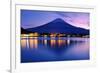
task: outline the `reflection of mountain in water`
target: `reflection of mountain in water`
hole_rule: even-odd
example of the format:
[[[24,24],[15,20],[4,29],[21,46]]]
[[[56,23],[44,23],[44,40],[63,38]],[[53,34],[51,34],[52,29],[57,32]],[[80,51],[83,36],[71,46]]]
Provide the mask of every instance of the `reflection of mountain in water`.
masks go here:
[[[66,40],[59,39],[57,40],[52,39],[50,40],[43,39],[43,41],[41,38],[41,40],[36,37],[32,38],[31,37],[27,37],[25,38],[21,38],[21,61],[22,63],[35,62],[39,62],[54,61],[62,61],[67,60],[65,61],[70,60],[88,60],[89,58],[89,39],[87,38],[88,39],[84,38],[66,38]]]
[[[54,53],[59,55],[63,54],[66,50],[70,50],[68,49],[72,47],[75,45],[84,43],[86,41],[78,40],[80,41],[68,39],[64,40],[57,39],[59,40],[47,40],[47,46],[46,46],[48,50],[54,52]],[[45,46],[45,42],[44,40],[44,45],[42,46]]]
[[[63,20],[59,18],[57,19],[56,19],[48,23],[41,26],[36,27],[32,28],[26,29],[28,32],[32,32],[43,33],[58,33],[71,34],[82,34],[89,35],[89,30],[78,27],[72,26],[71,24],[67,23]]]

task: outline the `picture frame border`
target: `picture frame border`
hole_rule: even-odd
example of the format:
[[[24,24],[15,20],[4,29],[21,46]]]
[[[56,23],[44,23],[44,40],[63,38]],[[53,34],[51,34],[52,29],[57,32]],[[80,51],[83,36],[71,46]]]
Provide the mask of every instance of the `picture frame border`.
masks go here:
[[[16,42],[15,42],[15,44],[13,42],[14,42],[14,38],[15,38],[15,41],[16,41],[16,25],[15,25],[15,27],[14,26],[12,26],[13,24],[15,22],[15,24],[16,24],[16,6],[18,6],[18,5],[28,5],[28,6],[40,6],[40,7],[58,7],[59,8],[60,7],[60,8],[79,8],[79,9],[92,9],[93,10],[93,17],[95,13],[94,13],[95,7],[91,6],[88,7],[83,5],[83,6],[76,6],[76,5],[75,6],[73,5],[70,7],[70,5],[68,6],[66,5],[66,6],[60,6],[58,5],[58,6],[52,6],[52,5],[49,5],[47,6],[47,5],[35,5],[35,4],[32,5],[31,4],[29,5],[29,4],[15,4],[15,13],[14,14],[15,14],[15,21],[14,22],[12,22],[12,19],[14,16],[12,16],[13,10],[11,10],[11,17],[10,20],[11,20],[11,26],[10,27],[11,27],[11,30],[10,31],[11,31],[11,38],[10,39],[11,39],[10,45],[11,44],[11,49],[10,50],[11,53],[10,53],[10,56],[11,56],[11,61],[10,61],[10,69],[11,69],[11,73],[17,73],[18,72],[23,71],[18,69],[18,70],[16,65],[17,63],[16,63],[18,61],[16,60],[16,52],[13,49],[15,49],[16,50],[16,48],[13,48],[16,47]],[[87,64],[83,66],[83,67],[85,66],[86,67],[90,65],[90,66],[95,66],[96,65],[96,58],[93,59],[91,62],[89,62],[90,64]],[[91,27],[92,28],[91,30],[94,30],[95,29],[95,27]],[[56,62],[57,64],[61,62]],[[96,56],[96,53],[93,55]],[[15,36],[13,36],[14,34],[15,33]],[[93,37],[96,37],[96,36],[93,36]],[[55,62],[52,62],[52,63],[55,63]],[[40,65],[43,65],[44,63]],[[75,68],[76,66],[73,66]],[[12,31],[14,30],[15,32]],[[93,22],[94,23],[95,20]],[[96,44],[93,44],[96,45]],[[14,29],[15,28],[15,30]],[[72,66],[71,67],[72,68]],[[14,27],[14,28],[13,28]],[[95,32],[95,31],[94,31]],[[94,41],[94,40],[93,41]],[[96,40],[95,40],[96,41]],[[14,55],[15,54],[15,55]],[[68,62],[68,61],[67,61]],[[76,61],[77,62],[77,61]],[[40,63],[39,63],[40,64]],[[80,66],[79,66],[80,67]],[[81,67],[82,67],[82,66]]]

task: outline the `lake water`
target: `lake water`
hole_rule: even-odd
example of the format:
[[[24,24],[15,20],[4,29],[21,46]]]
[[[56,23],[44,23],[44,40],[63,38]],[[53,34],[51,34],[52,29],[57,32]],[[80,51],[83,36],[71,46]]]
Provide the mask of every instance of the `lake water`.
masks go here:
[[[62,37],[21,37],[21,63],[39,62],[55,61],[65,61],[80,60],[89,60],[90,56],[89,58],[89,38],[81,38],[77,37],[79,38],[73,37],[74,38]]]

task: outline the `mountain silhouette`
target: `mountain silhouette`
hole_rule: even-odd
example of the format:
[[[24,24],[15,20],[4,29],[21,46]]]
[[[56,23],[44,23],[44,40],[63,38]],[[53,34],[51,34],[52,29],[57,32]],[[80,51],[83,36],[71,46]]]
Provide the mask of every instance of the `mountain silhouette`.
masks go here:
[[[24,29],[22,26],[21,29],[21,34],[27,34],[31,32],[27,31],[27,29]]]
[[[48,23],[37,27],[25,29],[29,32],[33,32],[44,33],[58,33],[71,34],[83,34],[88,35],[89,34],[89,30],[82,28],[73,26],[70,24],[59,18],[56,19]]]

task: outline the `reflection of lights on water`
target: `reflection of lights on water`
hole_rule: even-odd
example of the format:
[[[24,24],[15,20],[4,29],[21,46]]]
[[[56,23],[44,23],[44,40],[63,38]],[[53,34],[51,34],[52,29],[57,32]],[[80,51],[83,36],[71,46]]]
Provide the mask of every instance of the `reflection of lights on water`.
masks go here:
[[[64,45],[66,44],[66,40],[61,40],[60,36],[57,42],[59,46]]]
[[[22,36],[21,43],[21,47],[26,48],[26,47],[29,48],[28,37],[24,37],[24,39]]]
[[[27,48],[29,48],[29,43],[28,36],[26,40],[27,40],[26,44],[27,42],[26,46],[27,44]]]
[[[30,46],[28,47],[33,48],[37,48],[38,46],[38,41],[37,37],[33,37],[35,38],[30,38],[29,41]]]
[[[44,35],[44,39],[43,42],[46,46],[47,44],[47,35]]]
[[[52,33],[50,36],[51,40],[50,38],[50,43],[51,47],[54,47],[56,45],[56,41],[54,35]]]
[[[46,46],[47,44],[47,40],[45,38],[44,43]]]
[[[70,39],[67,39],[67,43],[69,46],[70,42]]]
[[[57,45],[59,46],[66,45],[66,40],[61,39],[61,38],[60,36],[57,40],[55,39],[51,39],[50,41],[51,47],[53,47]],[[53,36],[52,38],[54,38]]]
[[[60,46],[69,45],[70,43],[70,39],[69,38],[66,40],[62,39],[62,37],[58,37],[58,40],[57,38],[53,36],[54,37],[49,37],[52,39],[48,40],[51,42],[49,43],[48,44],[47,35],[44,35],[43,39],[41,41],[42,44],[43,42],[44,46],[48,46],[46,45],[49,44],[52,46],[50,47],[54,47],[58,45],[60,48]],[[21,37],[21,44],[22,48],[30,48],[33,49],[31,48],[35,49],[38,48],[39,40],[38,42],[38,37],[34,37],[26,36],[28,37],[23,37],[25,38]],[[31,36],[33,35],[32,33]]]
[[[58,41],[58,45],[61,46],[61,40],[59,39]]]
[[[26,34],[21,34],[21,47],[24,48],[29,48],[28,37],[30,35]]]
[[[33,46],[34,42],[32,38],[29,39],[29,44],[30,48],[33,48],[34,46],[34,44]]]
[[[50,42],[50,43],[53,48],[56,44],[56,40],[51,39]]]
[[[21,46],[22,48],[26,48],[26,46],[27,42],[26,44],[27,40],[25,39],[21,39]]]
[[[37,48],[38,46],[38,41],[37,37],[32,38],[34,37],[28,37],[22,38],[21,36],[22,40],[21,38],[21,44],[22,48]]]

